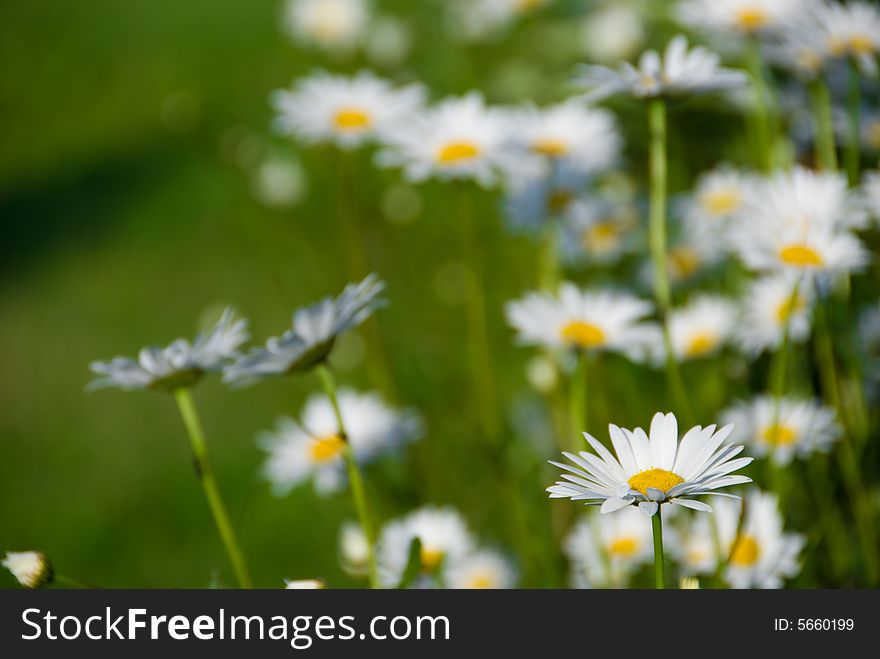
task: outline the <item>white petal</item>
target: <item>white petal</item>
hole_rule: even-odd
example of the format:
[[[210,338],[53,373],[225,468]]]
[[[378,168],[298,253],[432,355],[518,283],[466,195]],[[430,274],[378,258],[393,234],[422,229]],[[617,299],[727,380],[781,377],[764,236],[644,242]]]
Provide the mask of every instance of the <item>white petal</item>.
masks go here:
[[[656,514],[659,509],[659,504],[655,502],[643,502],[638,505],[639,511],[647,517],[651,517]]]
[[[665,493],[661,490],[654,488],[647,488],[646,491],[648,498],[653,501],[662,502],[666,497]]]
[[[673,499],[670,503],[677,505],[699,511],[712,513],[713,509],[709,505],[697,500],[685,499]]]
[[[617,511],[631,504],[633,500],[622,498],[607,498],[600,508],[600,513],[605,514]]]

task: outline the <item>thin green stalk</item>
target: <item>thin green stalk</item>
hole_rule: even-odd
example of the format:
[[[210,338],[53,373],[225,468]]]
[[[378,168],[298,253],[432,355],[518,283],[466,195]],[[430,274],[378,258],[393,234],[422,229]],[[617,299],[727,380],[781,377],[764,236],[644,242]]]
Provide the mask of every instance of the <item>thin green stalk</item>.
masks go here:
[[[755,93],[755,109],[754,118],[756,149],[757,149],[756,162],[759,168],[769,172],[772,167],[774,146],[771,131],[771,118],[769,96],[764,75],[764,66],[758,39],[751,39],[747,54],[747,69],[752,79]]]
[[[587,399],[588,379],[587,356],[583,350],[578,350],[576,357],[575,367],[571,375],[569,387],[569,417],[571,426],[570,435],[572,444],[571,449],[576,453],[580,450],[582,433],[587,430]]]
[[[367,540],[367,556],[369,583],[372,588],[379,588],[378,570],[375,555],[375,544],[376,538],[367,501],[362,475],[348,440],[348,436],[338,400],[336,382],[331,370],[326,364],[319,364],[316,370],[321,383],[334,411],[340,436],[345,443],[344,453],[351,490],[360,524]]]
[[[69,577],[55,573],[52,577],[52,582],[69,588],[80,589],[90,589],[91,587],[83,583]]]
[[[835,137],[832,116],[832,105],[830,93],[827,85],[823,77],[818,77],[809,87],[812,101],[815,129],[815,137],[816,159],[823,170],[832,172],[837,171],[838,167]]]
[[[186,388],[180,388],[175,391],[175,397],[185,426],[189,435],[196,471],[201,483],[207,500],[240,588],[247,589],[253,587],[244,557],[225,506],[209,459],[206,438],[190,390]]]
[[[652,524],[654,551],[655,579],[655,585],[656,589],[665,589],[665,571],[661,513],[662,506],[658,506],[658,510],[652,518]]]
[[[560,276],[558,245],[559,241],[559,226],[556,218],[549,218],[542,232],[538,263],[538,283],[540,288],[549,291],[555,291],[559,284]]]
[[[694,418],[684,385],[679,365],[672,347],[668,318],[671,308],[671,289],[669,281],[667,262],[667,231],[666,222],[667,186],[667,115],[665,101],[661,98],[651,100],[648,107],[650,138],[650,199],[649,240],[654,273],[654,291],[661,322],[666,358],[666,371],[669,387],[679,412],[688,426],[693,425]]]
[[[849,81],[846,101],[848,124],[848,136],[844,153],[845,168],[850,186],[858,186],[860,178],[860,159],[861,137],[860,115],[861,107],[861,77],[856,62],[850,59],[849,66]]]

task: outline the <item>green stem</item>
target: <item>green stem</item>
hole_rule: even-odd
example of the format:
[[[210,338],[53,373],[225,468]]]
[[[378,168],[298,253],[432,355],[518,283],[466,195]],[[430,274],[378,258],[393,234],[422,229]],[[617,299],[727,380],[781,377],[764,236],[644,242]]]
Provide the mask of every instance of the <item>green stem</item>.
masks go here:
[[[747,54],[747,68],[752,79],[755,93],[755,109],[754,118],[756,149],[757,149],[756,160],[759,168],[769,172],[772,167],[774,146],[772,142],[770,108],[767,86],[764,77],[764,66],[758,39],[752,39]]]
[[[207,444],[201,423],[190,390],[186,388],[180,388],[175,391],[175,397],[185,426],[189,435],[196,471],[203,488],[204,492],[229,559],[234,571],[240,588],[247,589],[253,587],[244,557],[220,493],[219,488],[208,455]]]
[[[90,589],[91,587],[81,582],[66,576],[55,573],[52,578],[52,582],[67,587],[77,589]]]
[[[835,137],[832,116],[832,105],[830,93],[827,85],[822,77],[818,77],[809,87],[812,100],[815,128],[815,144],[817,161],[823,170],[832,172],[837,171],[838,166]]]
[[[847,96],[848,137],[844,154],[845,166],[850,186],[857,186],[860,178],[860,158],[861,138],[860,115],[861,105],[860,74],[856,63],[850,58],[849,67],[849,80]]]
[[[650,145],[650,199],[649,240],[654,273],[654,291],[661,322],[666,359],[666,372],[669,386],[679,411],[688,426],[693,425],[693,415],[684,385],[679,365],[672,347],[668,318],[671,308],[671,289],[669,281],[667,262],[667,229],[666,225],[667,183],[667,132],[666,103],[661,97],[650,101],[648,109],[649,115]]]
[[[361,527],[367,539],[367,556],[369,581],[372,588],[379,588],[378,570],[375,555],[375,544],[376,538],[367,501],[362,475],[348,439],[348,435],[339,404],[335,379],[332,372],[326,364],[319,364],[317,368],[317,374],[334,411],[340,436],[345,442],[344,455],[353,498]]]
[[[582,433],[587,430],[587,380],[588,376],[587,357],[585,351],[579,350],[576,356],[576,362],[571,377],[569,389],[569,415],[571,427],[570,433],[572,445],[570,449],[576,453],[580,450]]]
[[[652,524],[654,551],[655,579],[655,585],[656,589],[665,589],[665,574],[664,557],[662,527],[661,509],[658,505],[658,510],[652,518]]]
[[[555,291],[559,285],[560,275],[558,246],[559,240],[559,226],[556,218],[549,218],[542,232],[538,263],[538,283],[540,288],[549,291]]]

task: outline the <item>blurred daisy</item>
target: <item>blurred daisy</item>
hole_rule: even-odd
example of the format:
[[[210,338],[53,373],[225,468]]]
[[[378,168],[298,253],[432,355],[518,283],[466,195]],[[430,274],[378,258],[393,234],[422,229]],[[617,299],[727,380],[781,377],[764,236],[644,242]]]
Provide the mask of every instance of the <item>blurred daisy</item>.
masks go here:
[[[374,20],[367,36],[365,51],[369,60],[379,67],[392,67],[399,66],[408,56],[412,48],[413,34],[409,24],[404,20],[388,16],[381,16]]]
[[[568,216],[580,194],[587,188],[589,178],[588,174],[568,160],[559,160],[545,167],[531,159],[519,160],[515,161],[515,166],[506,170],[504,207],[507,224],[514,233],[534,233],[546,228],[548,221]]]
[[[554,0],[447,0],[445,4],[449,11],[450,29],[454,37],[467,41],[483,41],[498,35],[513,24],[516,20],[541,8]]]
[[[611,62],[628,59],[636,54],[644,42],[645,30],[641,14],[629,3],[616,1],[607,3],[587,16],[583,26],[583,41],[586,52],[592,61]]]
[[[682,214],[685,232],[689,234],[695,234],[693,241],[710,248],[714,255],[727,250],[727,242],[726,238],[730,225],[742,207],[746,189],[751,183],[750,177],[727,166],[722,166],[701,176],[698,181],[692,194],[682,202]]]
[[[818,402],[786,397],[777,401],[774,397],[765,395],[756,397],[747,402],[739,402],[722,413],[722,420],[735,426],[735,430],[731,435],[730,441],[749,444],[752,454],[758,457],[769,456],[775,464],[782,466],[789,464],[795,455],[804,459],[815,452],[825,452],[843,435],[834,411]]]
[[[811,330],[811,311],[813,303],[813,291],[809,282],[798,283],[798,278],[783,274],[760,277],[751,283],[743,301],[740,320],[736,329],[736,337],[739,344],[746,353],[756,355],[766,350],[773,351],[781,345],[787,331],[788,339],[793,342],[802,342],[808,338]]]
[[[448,588],[457,589],[506,589],[514,587],[517,575],[506,558],[497,552],[485,549],[476,551],[455,560],[447,569],[446,584]]]
[[[339,538],[339,548],[342,566],[347,574],[357,577],[366,577],[368,573],[369,547],[369,542],[360,524],[355,522],[347,521],[341,526]]]
[[[325,584],[322,580],[314,579],[293,580],[285,579],[285,589],[325,589]]]
[[[721,488],[751,482],[749,477],[730,474],[750,464],[753,458],[736,458],[744,447],[725,444],[734,427],[729,425],[716,432],[715,424],[704,428],[697,426],[688,431],[679,442],[677,420],[673,414],[657,413],[652,420],[649,437],[640,427],[630,431],[611,424],[609,430],[616,458],[597,440],[586,432],[584,436],[597,455],[583,451],[578,454],[563,453],[575,466],[554,462],[550,463],[568,472],[562,475],[563,479],[547,489],[551,498],[568,498],[574,501],[585,501],[587,505],[601,505],[601,513],[610,513],[635,504],[643,514],[650,517],[657,513],[660,505],[669,503],[710,513],[713,509],[703,502],[691,498],[699,495],[735,496],[716,491]]]
[[[708,516],[695,516],[688,517],[683,529],[677,532],[677,542],[670,544],[671,552],[675,557],[680,566],[682,573],[686,575],[710,575],[715,572],[717,565],[717,552],[712,525],[716,522]],[[716,512],[721,505],[726,502],[719,502],[716,506]]]
[[[499,111],[487,107],[480,92],[472,92],[464,96],[447,99],[411,118],[391,126],[383,137],[384,148],[378,155],[378,162],[385,166],[402,167],[407,180],[421,182],[433,177],[442,180],[459,179],[472,179],[484,186],[493,184],[504,161],[507,138],[507,121]]]
[[[614,516],[588,515],[581,517],[565,540],[564,551],[571,565],[571,586],[577,588],[626,587],[632,574],[640,566],[652,561],[652,534],[651,527],[637,510],[629,508]]]
[[[276,495],[282,496],[310,477],[318,494],[326,494],[339,490],[346,481],[344,453],[348,442],[358,464],[365,464],[409,441],[421,437],[422,428],[420,418],[412,410],[398,411],[389,408],[376,393],[361,394],[342,388],[338,394],[339,407],[348,432],[347,437],[341,436],[331,401],[323,395],[313,395],[307,401],[298,423],[286,417],[279,419],[275,431],[261,434],[257,442],[269,454],[262,470],[264,476],[271,484]]]
[[[38,589],[48,584],[52,579],[53,574],[51,566],[47,558],[42,552],[34,551],[26,551],[22,552],[7,552],[0,564],[9,570],[21,586],[30,589]]]
[[[246,384],[258,379],[308,370],[326,360],[338,336],[347,330],[356,327],[366,320],[376,308],[385,305],[381,296],[386,286],[375,274],[371,274],[357,284],[348,284],[337,298],[327,297],[318,302],[295,311],[292,320],[292,328],[279,337],[271,337],[264,347],[255,348],[225,369],[223,380],[228,383]]]
[[[90,370],[99,376],[88,385],[89,390],[112,387],[127,390],[156,390],[169,391],[192,386],[207,374],[220,371],[232,360],[239,356],[238,348],[248,339],[247,321],[242,319],[236,320],[231,309],[227,308],[213,327],[206,332],[197,334],[192,343],[184,339],[177,339],[165,348],[146,347],[141,350],[136,360],[125,357],[116,357],[108,362],[97,361],[90,364]]]
[[[874,76],[878,73],[877,57],[880,52],[880,10],[875,3],[851,1],[846,3],[834,2],[826,2],[822,4],[817,17],[825,32],[829,51],[834,57],[852,57],[864,74]]]
[[[644,359],[647,352],[646,342],[653,339],[655,331],[654,325],[643,321],[652,312],[652,303],[622,292],[602,291],[582,291],[572,282],[563,282],[557,295],[544,292],[534,292],[506,305],[506,313],[509,324],[518,332],[518,341],[522,344],[552,348],[592,351],[610,351],[622,353],[635,360]]]
[[[394,588],[399,584],[407,564],[412,541],[417,537],[421,543],[420,556],[422,573],[417,584],[442,584],[445,570],[472,551],[475,544],[464,520],[454,509],[428,506],[415,511],[400,519],[390,522],[383,527],[377,543],[377,556],[381,582],[385,587]]]
[[[366,0],[288,0],[284,10],[283,21],[284,29],[299,43],[318,47],[329,51],[348,52],[359,46],[366,32],[369,19],[369,6]]]
[[[766,57],[768,61],[780,66],[805,80],[813,80],[819,76],[825,68],[830,55],[827,38],[814,10],[799,16],[797,20],[788,23],[777,37],[765,45]]]
[[[696,359],[714,355],[730,340],[736,325],[736,305],[730,300],[719,295],[701,294],[693,299],[686,307],[675,309],[669,315],[669,329],[673,352],[678,360]]]
[[[720,541],[729,559],[722,578],[734,588],[781,588],[785,579],[796,576],[800,570],[799,557],[805,545],[805,538],[799,534],[784,532],[776,495],[753,490],[747,493],[743,501],[721,501],[717,507],[716,518]],[[739,520],[744,507],[745,517]]]
[[[273,126],[282,134],[292,134],[307,143],[333,143],[344,149],[352,149],[375,139],[385,131],[419,112],[425,100],[425,89],[419,85],[410,85],[398,88],[368,71],[363,71],[352,77],[348,77],[319,72],[297,82],[293,90],[275,90],[270,99],[277,113]]]
[[[748,36],[777,31],[793,21],[797,20],[815,4],[815,0],[685,0],[679,4],[679,17],[686,25],[726,34],[735,34]]]
[[[638,67],[625,62],[617,70],[602,66],[588,65],[582,66],[576,83],[588,90],[584,99],[594,101],[621,93],[638,98],[654,98],[664,96],[676,96],[731,89],[746,84],[747,76],[743,72],[721,67],[719,55],[699,46],[689,49],[687,39],[682,35],[678,35],[670,42],[662,56],[656,50],[647,51],[641,56]]]
[[[576,264],[581,263],[608,265],[617,262],[632,246],[633,229],[638,224],[638,215],[633,204],[615,202],[599,196],[592,195],[573,202],[563,220],[563,229],[560,239],[561,252],[568,263]]]

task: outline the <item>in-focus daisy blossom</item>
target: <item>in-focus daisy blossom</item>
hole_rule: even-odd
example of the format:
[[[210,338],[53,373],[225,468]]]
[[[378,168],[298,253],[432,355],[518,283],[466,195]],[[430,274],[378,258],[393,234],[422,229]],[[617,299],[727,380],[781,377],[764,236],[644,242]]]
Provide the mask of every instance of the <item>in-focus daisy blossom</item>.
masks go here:
[[[386,286],[374,273],[357,284],[350,284],[335,298],[327,297],[318,302],[295,311],[292,320],[292,328],[280,336],[269,338],[264,347],[255,348],[225,369],[223,380],[228,383],[246,384],[258,379],[309,370],[327,359],[338,336],[347,330],[356,327],[366,320],[376,308],[383,306],[385,302],[381,296]]]
[[[415,511],[400,519],[389,522],[381,531],[377,544],[377,556],[381,582],[385,587],[394,588],[399,584],[408,560],[412,540],[418,538],[420,542],[421,574],[414,585],[437,585],[443,583],[446,569],[474,550],[475,542],[464,520],[454,509],[428,506]]]
[[[716,354],[730,339],[736,326],[737,311],[735,303],[727,298],[718,295],[702,294],[693,299],[687,306],[673,310],[669,316],[669,329],[673,352],[679,361],[706,357]],[[658,346],[658,352],[662,352],[662,346]]]
[[[402,167],[406,178],[414,182],[421,182],[431,178],[443,180],[474,180],[485,186],[494,184],[504,163],[508,134],[508,121],[500,111],[487,107],[481,94],[476,91],[463,96],[447,99],[411,118],[390,127],[383,137],[384,148],[376,158],[383,166]]]
[[[292,134],[307,143],[331,142],[345,149],[350,149],[374,140],[390,127],[410,118],[421,110],[425,97],[424,88],[419,85],[410,85],[398,88],[368,71],[363,71],[352,77],[348,77],[319,72],[297,82],[292,90],[276,90],[270,99],[277,113],[274,125],[282,134]]]
[[[679,4],[679,16],[684,23],[693,27],[705,29],[726,34],[752,35],[778,31],[799,18],[817,3],[813,0],[685,0]]]
[[[624,94],[638,98],[654,98],[666,96],[681,96],[735,88],[746,84],[748,78],[743,72],[722,67],[719,55],[700,46],[689,49],[687,39],[682,35],[678,35],[670,42],[662,56],[655,50],[645,52],[640,58],[638,68],[626,62],[617,69],[593,65],[582,66],[576,84],[588,90],[584,98],[590,102],[618,94]]]
[[[808,338],[811,330],[811,314],[814,296],[811,283],[807,281],[799,282],[797,278],[783,273],[761,277],[751,283],[742,303],[740,318],[735,331],[737,342],[746,353],[755,355],[767,350],[772,351],[780,346],[787,335],[788,340],[797,343],[802,342]]]
[[[863,73],[874,76],[878,73],[877,57],[880,52],[880,9],[876,4],[856,0],[845,3],[837,2],[824,2],[819,10],[818,19],[826,34],[828,50],[834,57],[852,57],[856,62]]]
[[[769,456],[777,465],[786,466],[796,456],[804,458],[815,452],[825,452],[841,437],[842,431],[834,411],[818,402],[788,397],[777,400],[771,396],[758,396],[750,401],[737,403],[722,413],[722,420],[735,426],[735,430],[731,435],[731,441],[746,443],[756,457]]]
[[[51,581],[53,575],[51,566],[47,558],[42,552],[34,551],[26,551],[22,552],[7,552],[0,564],[9,570],[21,586],[30,589],[37,589],[43,587]]]
[[[325,589],[325,584],[322,580],[314,579],[290,580],[285,578],[285,589]]]
[[[541,292],[528,293],[523,299],[507,303],[506,313],[509,324],[517,330],[519,343],[550,348],[590,351],[610,351],[624,354],[637,361],[647,358],[649,344],[656,334],[656,327],[644,320],[654,309],[651,303],[623,292],[603,291],[583,291],[571,282],[563,282],[557,295]]]
[[[338,393],[338,403],[347,431],[346,437],[341,436],[332,403],[327,397],[316,395],[308,398],[299,422],[284,417],[278,421],[276,431],[264,433],[259,437],[259,445],[269,453],[262,471],[278,496],[283,495],[305,480],[312,477],[316,491],[323,494],[338,490],[346,482],[344,452],[347,441],[358,464],[365,464],[408,441],[419,438],[422,432],[421,419],[411,410],[399,412],[388,407],[376,393],[360,394],[342,388]]]
[[[615,515],[605,516],[592,514],[581,517],[565,540],[564,551],[570,563],[570,577],[572,587],[579,588],[624,587],[628,585],[630,576],[639,566],[649,563],[652,558],[652,531],[642,515],[633,508],[628,508]]]
[[[610,513],[631,505],[637,506],[643,514],[650,517],[657,513],[660,505],[669,503],[706,512],[713,511],[709,505],[693,498],[700,495],[735,496],[716,491],[721,488],[751,482],[750,478],[732,473],[752,463],[751,457],[737,458],[744,447],[724,444],[733,430],[732,424],[717,431],[714,424],[704,428],[697,426],[689,430],[679,441],[677,418],[672,414],[657,413],[652,420],[649,436],[641,427],[632,431],[610,424],[609,430],[616,457],[587,432],[584,437],[595,452],[563,453],[574,465],[550,462],[568,473],[561,474],[563,479],[547,489],[551,498],[568,498],[574,501],[585,501],[587,505],[601,505],[601,513]]]
[[[351,51],[361,43],[366,32],[370,15],[368,2],[364,0],[287,0],[283,18],[283,26],[293,39],[305,45],[313,45],[326,50],[341,52]]]
[[[497,552],[483,549],[474,552],[457,559],[449,565],[446,575],[446,584],[448,588],[457,589],[505,589],[514,587],[516,579],[516,573],[506,558]]]
[[[238,349],[248,338],[247,321],[242,319],[235,320],[232,310],[226,309],[216,324],[209,331],[197,334],[192,343],[184,339],[177,339],[165,348],[145,347],[140,351],[137,360],[125,357],[116,357],[108,362],[92,362],[90,370],[99,376],[88,385],[89,390],[104,388],[117,388],[125,390],[160,390],[170,392],[180,388],[192,386],[207,374],[220,371],[239,355]]]
[[[734,588],[781,588],[785,579],[796,576],[800,570],[799,557],[805,545],[805,538],[799,534],[784,532],[782,516],[779,511],[777,496],[751,489],[741,501],[720,501],[716,510],[716,521],[720,543],[727,557],[726,566],[722,574],[724,580]],[[744,508],[745,519],[739,520]]]

